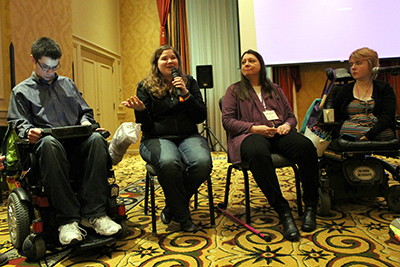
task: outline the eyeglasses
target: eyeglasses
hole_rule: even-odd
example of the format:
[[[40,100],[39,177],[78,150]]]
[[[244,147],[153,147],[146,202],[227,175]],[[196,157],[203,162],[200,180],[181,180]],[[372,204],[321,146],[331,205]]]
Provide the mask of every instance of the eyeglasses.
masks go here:
[[[51,67],[46,65],[42,65],[40,62],[39,63],[37,59],[36,62],[39,66],[44,72],[48,72],[50,70],[55,71],[61,68],[61,64],[59,62],[57,66]]]

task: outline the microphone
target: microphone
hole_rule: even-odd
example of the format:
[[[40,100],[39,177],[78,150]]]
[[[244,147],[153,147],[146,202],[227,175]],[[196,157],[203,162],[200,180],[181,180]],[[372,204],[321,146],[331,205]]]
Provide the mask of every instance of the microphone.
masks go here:
[[[392,66],[388,67],[375,67],[372,69],[372,73],[374,74],[378,74],[382,72],[389,72],[393,75],[397,75],[400,74],[400,66]]]
[[[173,79],[178,78],[176,77],[180,77],[178,70],[174,67],[172,67],[171,72]],[[184,100],[182,96],[182,90],[179,88],[175,87],[178,96],[179,102],[184,102]]]

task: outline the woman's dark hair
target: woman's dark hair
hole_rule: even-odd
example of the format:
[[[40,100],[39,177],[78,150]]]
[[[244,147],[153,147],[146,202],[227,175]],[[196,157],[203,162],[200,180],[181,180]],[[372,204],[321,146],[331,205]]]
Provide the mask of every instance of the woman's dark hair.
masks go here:
[[[241,63],[243,59],[243,57],[247,54],[251,54],[255,56],[258,60],[260,64],[260,84],[262,89],[265,94],[265,98],[269,98],[271,94],[272,87],[268,81],[265,65],[264,61],[262,57],[259,53],[251,49],[244,52],[241,57]],[[250,94],[249,92],[254,89],[253,88],[248,79],[244,76],[242,72],[241,73],[241,78],[238,95],[240,100],[246,100],[250,99]]]
[[[60,59],[62,55],[62,53],[60,47],[56,41],[50,38],[46,37],[42,37],[34,41],[31,47],[31,54],[35,60],[40,60],[43,56],[48,57],[54,60]]]

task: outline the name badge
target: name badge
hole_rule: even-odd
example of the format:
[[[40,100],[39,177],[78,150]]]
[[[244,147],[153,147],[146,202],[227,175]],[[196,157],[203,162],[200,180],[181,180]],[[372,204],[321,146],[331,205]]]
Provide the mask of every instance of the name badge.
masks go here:
[[[279,118],[275,112],[274,110],[266,110],[263,112],[266,118],[271,121],[274,120],[280,119]]]

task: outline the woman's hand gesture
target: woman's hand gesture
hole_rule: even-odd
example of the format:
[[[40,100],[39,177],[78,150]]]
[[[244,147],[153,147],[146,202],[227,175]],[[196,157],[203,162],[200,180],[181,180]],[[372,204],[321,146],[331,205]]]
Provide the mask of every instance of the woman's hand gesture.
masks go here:
[[[131,96],[131,97],[126,100],[128,101],[123,101],[121,104],[128,108],[130,108],[134,109],[138,111],[142,111],[146,108],[142,101],[135,95],[136,96]]]

